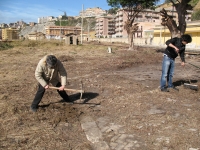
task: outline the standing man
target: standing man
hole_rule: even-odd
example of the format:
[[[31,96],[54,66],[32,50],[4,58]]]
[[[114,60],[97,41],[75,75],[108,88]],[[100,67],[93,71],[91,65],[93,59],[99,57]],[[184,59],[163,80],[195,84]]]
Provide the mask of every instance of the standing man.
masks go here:
[[[162,73],[161,77],[160,86],[162,92],[169,92],[168,88],[170,88],[174,89],[178,91],[178,89],[174,87],[173,83],[172,85],[173,74],[174,76],[175,59],[178,55],[179,53],[182,63],[181,61],[181,66],[184,66],[185,64],[185,48],[186,44],[190,43],[192,40],[191,36],[187,34],[183,35],[182,34],[181,38],[173,38],[166,41],[167,48],[165,49],[163,58],[162,67]],[[167,87],[166,85],[166,80],[168,83]]]
[[[39,82],[38,87],[35,97],[31,105],[31,110],[34,112],[36,112],[38,108],[38,105],[40,102],[41,101],[46,89],[48,89],[50,83],[54,86],[59,87],[59,91],[58,89],[57,91],[64,101],[69,102],[70,102],[70,100],[67,94],[64,90],[64,89],[66,85],[67,77],[67,73],[63,65],[60,60],[59,60],[53,55],[47,55],[40,60],[36,68],[35,73],[35,77],[38,82]]]

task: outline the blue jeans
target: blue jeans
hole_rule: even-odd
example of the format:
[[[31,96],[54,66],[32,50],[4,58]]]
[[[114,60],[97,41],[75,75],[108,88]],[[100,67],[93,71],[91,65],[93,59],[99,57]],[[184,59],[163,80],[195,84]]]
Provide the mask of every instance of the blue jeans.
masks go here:
[[[175,60],[168,57],[169,56],[164,55],[162,65],[162,72],[160,84],[160,88],[162,89],[166,87],[166,80],[168,83],[168,88],[172,88],[174,87],[172,83],[173,76],[174,74]]]

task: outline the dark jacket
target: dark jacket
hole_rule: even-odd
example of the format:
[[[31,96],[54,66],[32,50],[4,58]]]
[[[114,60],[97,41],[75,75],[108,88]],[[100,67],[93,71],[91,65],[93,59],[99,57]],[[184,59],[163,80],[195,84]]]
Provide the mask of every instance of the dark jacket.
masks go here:
[[[164,54],[165,54],[170,58],[175,59],[178,55],[178,54],[174,48],[170,47],[169,46],[170,43],[177,47],[179,50],[179,54],[182,61],[183,62],[185,62],[185,46],[182,42],[182,40],[183,39],[179,38],[175,37],[177,38],[173,38],[166,41],[167,48],[165,49]]]

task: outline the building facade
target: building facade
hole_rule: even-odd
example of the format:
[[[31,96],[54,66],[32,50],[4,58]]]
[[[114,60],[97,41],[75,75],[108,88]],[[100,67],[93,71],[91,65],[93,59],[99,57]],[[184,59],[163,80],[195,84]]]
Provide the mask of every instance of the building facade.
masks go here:
[[[174,19],[177,24],[178,22],[178,15],[176,11],[175,12],[175,8],[170,5],[168,6],[167,4],[166,6],[160,5],[161,6],[155,9],[156,10],[145,9],[137,15],[134,21],[134,23],[138,23],[138,30],[133,36],[136,38],[141,38],[147,36],[152,36],[152,31],[154,27],[161,24],[162,17],[160,14],[161,9],[164,7],[168,14],[169,15],[173,16]],[[117,12],[116,16],[115,14],[115,23],[114,21],[115,27],[115,32],[112,33],[112,37],[119,37],[126,38],[128,37],[127,32],[124,28],[126,22],[128,18],[127,15],[130,15],[128,11],[125,9],[119,9]],[[96,32],[98,35],[109,36],[103,31],[107,30],[108,24],[107,25],[102,16],[100,17],[96,17]],[[186,19],[187,22],[191,21],[191,17],[192,11],[189,11],[188,9]]]
[[[112,37],[113,34],[115,34],[115,21],[113,16],[99,16],[101,17],[96,17],[96,21],[95,32],[96,37]]]
[[[80,35],[81,31],[81,27],[65,26],[49,26],[45,28],[46,32],[46,38],[49,39],[60,39],[64,37],[65,37],[65,35],[72,33],[78,35]]]
[[[6,29],[2,29],[2,40],[9,40],[10,41],[19,39],[19,30],[14,28],[4,28]]]
[[[41,32],[35,32],[28,34],[28,39],[31,40],[40,40],[45,39],[45,34]]]

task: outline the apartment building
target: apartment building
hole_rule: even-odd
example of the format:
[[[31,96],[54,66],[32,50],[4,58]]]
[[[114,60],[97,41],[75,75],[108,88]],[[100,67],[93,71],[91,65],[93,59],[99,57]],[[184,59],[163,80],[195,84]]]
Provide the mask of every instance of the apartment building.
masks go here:
[[[41,32],[35,32],[28,34],[28,39],[33,40],[40,40],[45,39],[45,34]]]
[[[145,9],[137,15],[134,21],[134,23],[138,23],[139,28],[137,32],[134,35],[135,38],[145,38],[145,36],[152,36],[153,32],[153,28],[157,25],[160,25],[161,23],[162,16],[160,14],[160,10],[164,7],[168,14],[169,15],[173,16],[174,20],[178,23],[178,15],[175,10],[174,7],[170,6],[165,6],[165,7],[161,5],[161,6],[155,9],[156,10]],[[118,37],[127,38],[127,32],[124,28],[125,23],[127,20],[127,15],[131,15],[130,14],[127,10],[123,9],[119,9],[115,17],[115,32],[113,32],[112,37]],[[109,24],[105,24],[107,23],[102,20],[104,19],[98,19],[101,17],[97,17],[96,32],[100,34],[105,36],[106,34],[106,32],[104,32]],[[192,11],[187,10],[186,22],[191,21],[191,17]],[[100,26],[99,24],[100,22]]]
[[[12,41],[10,40],[15,40],[19,39],[18,33],[19,35],[19,30],[15,28],[4,28],[6,29],[2,29],[2,40],[7,40]]]
[[[105,12],[107,11],[100,9],[102,8],[96,7],[94,8],[87,8],[86,10],[82,11],[80,11],[79,16],[83,16],[84,18],[87,17],[94,17],[101,16],[107,13]]]
[[[95,32],[96,37],[112,37],[113,34],[115,34],[115,23],[114,16],[99,16],[101,17],[96,17],[96,21]]]
[[[137,32],[135,33],[134,37],[144,37],[144,31],[150,30],[154,29],[153,28],[156,24],[160,24],[160,12],[147,9],[145,9],[136,16],[134,23],[138,23],[138,27],[139,27]],[[127,32],[124,28],[125,23],[127,20],[127,15],[129,15],[131,14],[126,11],[128,10],[123,9],[119,9],[117,13],[115,19],[116,25],[115,23],[116,27],[115,31],[116,31],[115,37],[122,37],[126,38],[127,36]]]
[[[172,16],[176,23],[178,24],[178,15],[174,6],[173,7],[171,3],[166,3],[168,4],[163,4],[156,8],[155,11],[159,13],[163,8],[166,10],[168,15]],[[187,14],[185,20],[186,18],[186,22],[191,21],[192,12],[194,11],[188,10],[187,9]],[[160,21],[162,17],[160,15],[159,17]]]
[[[67,26],[49,26],[45,28],[46,32],[46,38],[49,39],[58,39],[62,38],[66,35],[72,33],[78,35],[80,35],[81,31],[81,27]]]

